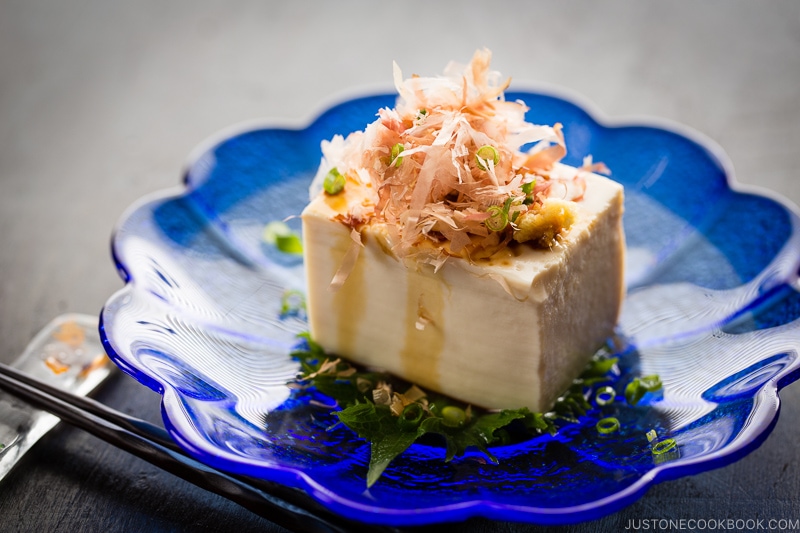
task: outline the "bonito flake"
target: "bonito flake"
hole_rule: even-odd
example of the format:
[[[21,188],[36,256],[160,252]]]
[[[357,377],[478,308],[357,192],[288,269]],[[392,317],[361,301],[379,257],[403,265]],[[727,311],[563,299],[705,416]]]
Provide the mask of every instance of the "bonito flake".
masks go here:
[[[351,205],[340,221],[356,229],[368,223],[385,223],[390,232],[391,252],[399,258],[411,257],[439,268],[451,256],[474,260],[488,257],[516,241],[539,247],[553,247],[568,229],[572,217],[568,203],[580,200],[585,188],[581,175],[587,171],[601,171],[605,168],[589,160],[569,178],[552,176],[550,170],[567,153],[560,125],[537,125],[524,121],[528,107],[520,101],[506,101],[503,94],[510,81],[490,69],[491,53],[485,49],[477,51],[468,65],[450,62],[442,76],[404,78],[398,65],[394,63],[394,81],[399,94],[395,109],[381,108],[376,119],[364,130],[322,142],[323,159],[310,190],[312,198],[322,193],[323,183],[332,168],[346,177],[346,186],[362,188],[361,201]],[[345,270],[334,284],[341,283],[347,274]],[[547,215],[559,211],[555,222]]]

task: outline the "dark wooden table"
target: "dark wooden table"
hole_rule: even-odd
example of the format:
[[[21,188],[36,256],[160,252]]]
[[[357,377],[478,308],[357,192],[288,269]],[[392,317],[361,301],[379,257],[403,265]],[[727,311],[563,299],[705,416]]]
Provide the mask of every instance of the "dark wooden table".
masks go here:
[[[409,2],[381,4],[341,2],[304,6],[282,2],[73,2],[0,0],[0,361],[9,362],[21,352],[31,337],[55,316],[68,311],[97,314],[108,296],[122,285],[109,258],[109,237],[116,220],[128,205],[146,193],[177,185],[185,157],[198,142],[224,127],[247,119],[269,117],[281,123],[301,124],[335,96],[368,84],[390,87],[392,59],[409,71],[437,74],[449,59],[467,60],[475,48],[488,45],[495,53],[494,67],[518,81],[543,82],[569,88],[589,100],[610,117],[646,114],[685,124],[716,140],[730,154],[740,182],[770,188],[800,204],[800,2],[604,2],[601,7],[577,2]],[[280,531],[279,527],[70,427],[60,426],[42,439],[0,485],[0,531]],[[800,384],[784,389],[782,414],[771,436],[761,447],[734,465],[658,485],[632,506],[599,521],[560,528],[566,531],[619,531],[642,519],[800,519]],[[117,375],[95,397],[115,409],[160,423],[159,396],[125,376]],[[477,520],[461,527],[472,532],[538,531],[543,528]]]

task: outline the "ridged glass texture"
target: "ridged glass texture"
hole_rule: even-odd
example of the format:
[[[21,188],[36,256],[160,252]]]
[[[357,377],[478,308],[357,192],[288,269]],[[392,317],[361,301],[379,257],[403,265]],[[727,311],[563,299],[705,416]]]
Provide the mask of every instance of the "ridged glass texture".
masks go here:
[[[307,188],[320,160],[320,140],[365,128],[381,106],[394,106],[393,95],[356,97],[326,110],[305,129],[288,129],[258,126],[240,128],[199,149],[190,160],[183,188],[145,198],[125,214],[113,237],[114,259],[127,285],[109,300],[101,315],[101,331],[107,351],[122,369],[163,396],[164,421],[171,435],[194,456],[217,468],[266,478],[302,489],[337,513],[368,522],[398,525],[457,520],[476,515],[502,520],[565,523],[595,518],[616,510],[640,497],[652,483],[718,467],[742,457],[767,437],[779,410],[778,389],[796,379],[800,341],[800,299],[797,281],[800,246],[797,210],[776,196],[735,188],[728,160],[714,144],[681,127],[650,122],[604,122],[572,100],[544,92],[516,92],[506,98],[526,101],[532,123],[563,123],[569,152],[566,163],[580,166],[584,154],[606,163],[626,189],[627,297],[619,327],[620,384],[634,375],[658,373],[665,384],[662,393],[648,394],[636,408],[618,402],[596,410],[557,433],[493,449],[500,464],[487,464],[477,452],[444,464],[444,449],[433,443],[417,444],[392,464],[378,483],[366,491],[365,481],[368,447],[312,400],[287,388],[298,367],[287,355],[306,325],[302,316],[280,317],[280,297],[287,288],[304,290],[302,261],[277,252],[261,240],[262,229],[268,222],[298,215],[307,200]],[[656,457],[646,431],[677,441],[677,451]],[[617,434],[600,437],[594,425],[601,416],[617,416],[623,429]],[[299,230],[298,219],[287,222]]]

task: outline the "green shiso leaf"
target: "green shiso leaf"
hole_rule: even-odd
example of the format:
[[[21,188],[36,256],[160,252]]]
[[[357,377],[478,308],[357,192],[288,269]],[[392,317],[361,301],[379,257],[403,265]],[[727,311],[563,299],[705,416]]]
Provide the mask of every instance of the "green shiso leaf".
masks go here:
[[[397,393],[400,381],[387,374],[362,370],[343,360],[330,356],[306,333],[299,336],[306,342],[291,354],[301,365],[297,383],[302,386],[311,386],[336,401],[334,414],[340,422],[370,444],[370,457],[366,479],[368,488],[376,483],[389,465],[422,436],[437,435],[445,444],[445,462],[464,455],[469,448],[476,448],[492,462],[498,462],[489,446],[510,442],[512,434],[524,437],[546,433],[555,434],[560,424],[574,422],[593,409],[586,397],[593,397],[590,383],[608,381],[618,358],[595,356],[585,371],[557,401],[550,413],[533,412],[526,408],[492,412],[476,409],[435,393],[426,393],[415,387],[407,388],[405,393]],[[661,383],[656,376],[647,376],[646,383],[651,387]],[[636,378],[635,393],[644,393],[644,387]]]
[[[378,406],[368,402],[352,405],[335,413],[341,422],[354,431],[362,438],[370,442],[370,459],[367,477],[367,487],[372,486],[380,477],[388,465],[398,456],[407,450],[418,437],[418,432],[416,428],[405,429],[398,422],[398,418],[393,415],[387,406]]]

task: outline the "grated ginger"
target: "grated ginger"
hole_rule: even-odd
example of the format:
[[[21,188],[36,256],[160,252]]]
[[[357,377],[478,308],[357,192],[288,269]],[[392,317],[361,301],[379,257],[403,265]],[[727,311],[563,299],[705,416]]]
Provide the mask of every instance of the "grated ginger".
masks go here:
[[[520,243],[527,242],[545,248],[549,248],[555,245],[559,237],[566,233],[575,221],[576,215],[574,202],[551,198],[544,200],[538,209],[527,211],[521,214],[516,223],[516,228],[513,233],[513,240]]]

